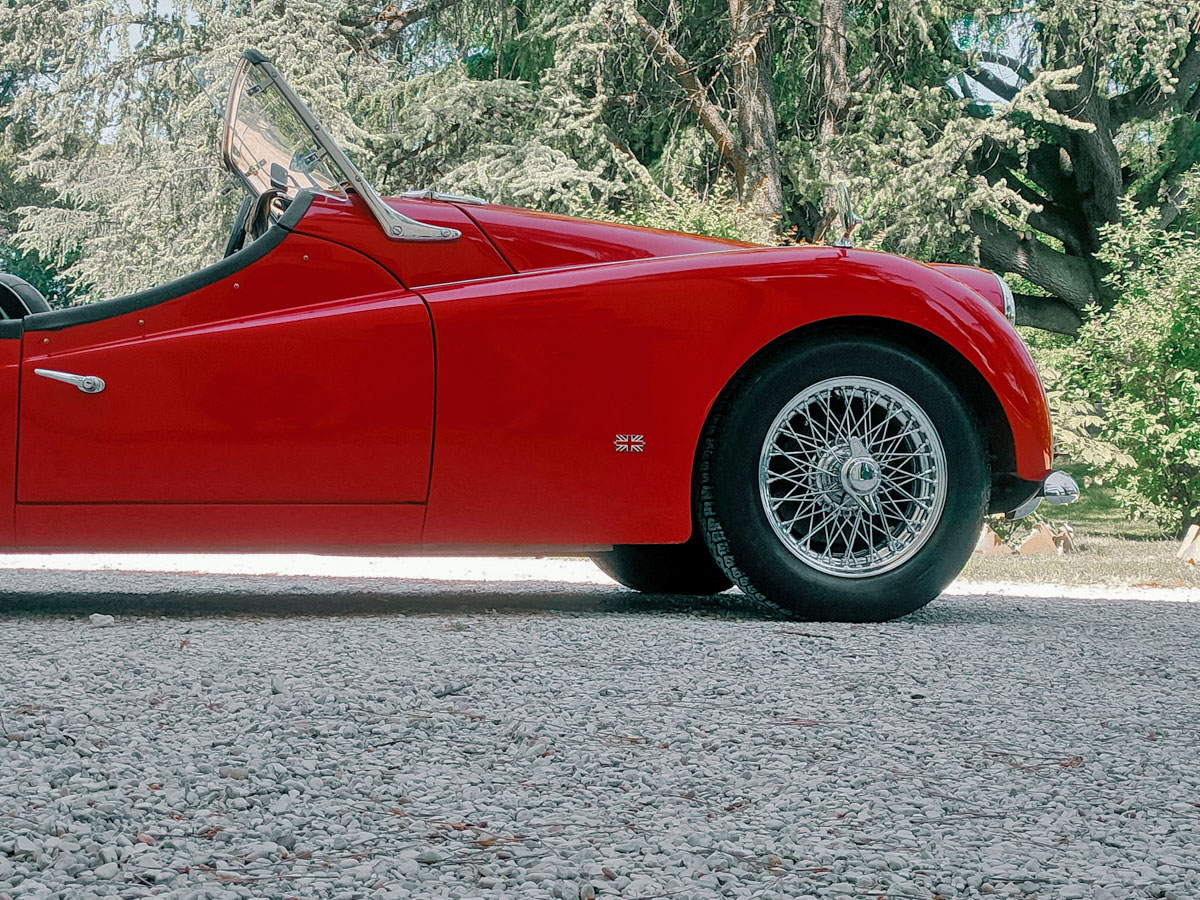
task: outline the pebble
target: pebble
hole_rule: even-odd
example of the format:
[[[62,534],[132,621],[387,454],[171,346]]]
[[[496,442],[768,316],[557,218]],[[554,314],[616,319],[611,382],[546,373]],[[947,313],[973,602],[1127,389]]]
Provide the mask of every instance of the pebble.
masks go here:
[[[2,612],[0,809],[18,812],[0,827],[0,900],[97,900],[108,897],[231,900],[284,897],[409,900],[645,898],[1047,897],[1104,900],[1200,897],[1199,758],[1194,696],[1200,681],[1200,604],[952,593],[901,622],[860,626],[791,622],[738,598],[654,604],[604,583],[548,579],[520,590],[543,605],[513,614],[511,584],[371,582],[280,583],[286,597],[314,591],[312,607],[287,617],[190,611],[182,599],[167,617],[121,612],[121,641],[96,640],[74,615]],[[174,581],[228,600],[265,590],[253,579],[189,575]],[[353,616],[327,612],[324,604],[352,587],[374,605]],[[426,608],[388,611],[389,597],[418,591]],[[142,596],[159,583],[130,577]]]

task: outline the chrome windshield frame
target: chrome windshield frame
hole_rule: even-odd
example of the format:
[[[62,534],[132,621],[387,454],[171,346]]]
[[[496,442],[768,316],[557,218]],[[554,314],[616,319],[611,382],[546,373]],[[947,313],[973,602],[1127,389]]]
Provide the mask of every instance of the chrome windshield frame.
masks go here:
[[[246,50],[238,64],[231,85],[244,85],[247,79],[242,76],[248,67],[255,66],[277,90],[303,126],[309,132],[320,151],[347,179],[346,187],[355,191],[363,198],[375,219],[389,238],[404,241],[451,241],[461,237],[461,232],[455,229],[416,221],[391,208],[337,144],[269,60],[256,50]],[[223,119],[222,154],[224,165],[240,178],[255,195],[259,193],[234,163],[231,149],[232,125],[240,98],[232,93],[226,102]]]

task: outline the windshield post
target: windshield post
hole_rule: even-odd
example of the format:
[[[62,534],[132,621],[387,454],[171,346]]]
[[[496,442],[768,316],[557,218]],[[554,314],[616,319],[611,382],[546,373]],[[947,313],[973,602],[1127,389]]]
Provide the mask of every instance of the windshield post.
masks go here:
[[[417,222],[391,208],[351,161],[269,61],[259,51],[246,50],[235,72],[226,106],[222,150],[224,164],[241,179],[256,198],[269,190],[281,190],[290,195],[302,189],[344,197],[346,188],[358,192],[387,236],[395,240],[448,241],[462,236],[456,229]]]

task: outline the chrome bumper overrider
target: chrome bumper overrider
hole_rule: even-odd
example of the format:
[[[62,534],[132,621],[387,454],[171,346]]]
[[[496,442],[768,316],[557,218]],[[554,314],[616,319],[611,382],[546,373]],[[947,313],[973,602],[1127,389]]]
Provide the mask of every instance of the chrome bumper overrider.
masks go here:
[[[1038,493],[1016,509],[1006,513],[1006,518],[1013,519],[1019,519],[1029,515],[1038,507],[1043,498],[1049,503],[1055,505],[1068,504],[1076,501],[1079,497],[1080,491],[1078,485],[1072,477],[1065,472],[1053,471],[1046,477]]]

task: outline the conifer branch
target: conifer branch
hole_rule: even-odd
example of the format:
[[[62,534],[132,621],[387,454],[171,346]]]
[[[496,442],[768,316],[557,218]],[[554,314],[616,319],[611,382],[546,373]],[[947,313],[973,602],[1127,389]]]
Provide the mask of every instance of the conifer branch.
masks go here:
[[[395,38],[407,27],[454,6],[460,0],[431,0],[425,3],[419,3],[401,8],[395,4],[389,4],[376,13],[351,17],[344,15],[339,18],[339,24],[348,36],[352,35],[355,43],[362,49],[370,49],[381,45]],[[368,34],[352,34],[368,29]]]
[[[1154,80],[1115,97],[1110,102],[1110,117],[1115,128],[1131,121],[1150,118],[1177,102],[1182,103],[1182,98],[1191,97],[1187,105],[1191,106],[1196,97],[1192,94],[1200,81],[1200,33],[1193,33],[1187,49],[1175,72],[1176,82],[1174,92],[1164,91],[1158,81]]]
[[[710,100],[708,93],[695,74],[695,69],[677,50],[664,33],[653,27],[639,12],[635,16],[641,36],[652,52],[666,62],[674,72],[675,79],[686,93],[689,105],[696,114],[702,126],[713,139],[722,155],[738,170],[744,170],[746,163],[745,154],[725,120],[721,109]]]
[[[976,211],[970,215],[971,228],[979,238],[980,259],[985,266],[997,271],[1015,273],[1050,291],[1057,300],[1074,312],[1076,321],[1069,333],[1077,329],[1081,311],[1090,303],[1099,303],[1103,300],[1098,270],[1091,260],[1058,251],[1039,240],[1030,232],[1017,231],[984,212]]]

